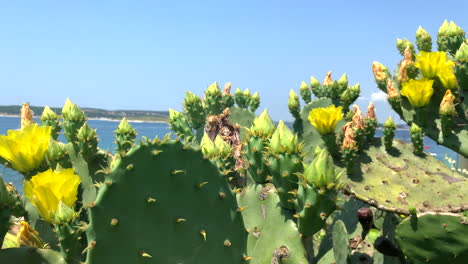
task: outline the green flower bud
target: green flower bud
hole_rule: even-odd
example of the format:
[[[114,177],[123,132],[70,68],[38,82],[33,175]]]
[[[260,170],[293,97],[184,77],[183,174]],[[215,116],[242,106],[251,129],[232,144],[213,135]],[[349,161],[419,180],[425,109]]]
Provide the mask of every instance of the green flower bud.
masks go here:
[[[258,92],[255,92],[252,96],[250,100],[250,108],[252,112],[255,112],[259,106],[260,104],[260,97]]]
[[[300,114],[300,104],[298,95],[291,89],[289,95],[288,103],[288,107],[292,115],[297,118]]]
[[[438,31],[438,35],[446,35],[448,32],[449,24],[447,20],[444,20],[443,24],[441,26]]]
[[[342,87],[347,88],[348,84],[347,74],[345,72],[338,80],[337,82],[340,87]]]
[[[410,132],[411,134],[422,133],[422,130],[416,123],[412,123],[412,126],[410,128]]]
[[[236,96],[241,95],[243,95],[243,93],[241,89],[240,88],[236,88],[235,93]]]
[[[450,36],[459,36],[463,35],[463,37],[465,33],[462,28],[457,25],[452,21],[450,21],[450,22],[447,29],[447,35]]]
[[[54,140],[50,140],[49,143],[48,150],[47,148],[46,156],[47,160],[52,161],[61,159],[66,155],[65,144],[61,142]]]
[[[204,155],[209,158],[212,158],[216,156],[217,154],[217,152],[215,144],[209,137],[207,134],[204,134],[200,143],[201,150]]]
[[[312,89],[316,88],[320,86],[320,83],[315,77],[311,76],[310,81],[310,85]]]
[[[174,122],[180,118],[183,118],[183,114],[182,113],[172,109],[169,109],[169,121],[170,123]]]
[[[69,223],[73,221],[77,215],[77,214],[72,208],[68,207],[65,203],[60,200],[56,211],[53,218],[54,222],[60,224]]]
[[[301,84],[300,89],[300,93],[302,98],[305,102],[306,104],[311,102],[311,90],[305,82],[303,81]]]
[[[393,117],[389,117],[385,122],[383,126],[386,128],[391,128],[396,129],[396,125],[392,118]]]
[[[45,106],[41,117],[40,119],[41,121],[52,120],[57,120],[59,119],[58,115],[50,108],[51,107]]]
[[[95,129],[91,129],[87,123],[85,123],[78,131],[77,138],[81,140],[86,142],[89,141],[96,139],[96,131]]]
[[[460,62],[468,62],[468,44],[465,42],[463,42],[460,47],[457,51],[455,55],[455,59]]]
[[[206,96],[216,96],[214,97],[221,95],[221,91],[219,87],[217,82],[212,83],[207,89],[205,93]]]
[[[116,134],[123,134],[132,135],[136,136],[137,134],[136,130],[129,124],[125,117],[124,117],[120,123],[115,131]]]
[[[250,130],[252,134],[256,136],[269,137],[271,136],[275,129],[275,127],[271,119],[268,114],[267,110],[265,109],[260,115],[254,119],[252,126]]]
[[[304,176],[308,184],[320,189],[328,188],[326,186],[334,186],[338,185],[339,178],[342,176],[342,173],[337,173],[334,164],[333,159],[329,153],[326,148],[321,149],[319,148],[315,150],[316,155],[314,159],[310,165],[305,169]]]
[[[286,152],[288,153],[292,153],[296,151],[298,146],[298,142],[297,135],[293,135],[293,134],[290,129],[286,126],[282,120],[279,123],[277,128],[273,134],[270,140],[270,145],[269,145],[272,152],[277,153],[277,154]]]
[[[432,48],[432,39],[429,33],[420,26],[416,32],[416,43],[419,50],[420,51],[430,52]]]
[[[245,90],[243,93],[245,97],[250,98],[251,96],[251,94],[248,88],[246,89]]]
[[[228,156],[232,151],[232,147],[218,135],[215,139],[214,144],[216,155],[222,157],[220,158],[224,158]]]
[[[83,120],[86,118],[84,112],[82,112],[80,108],[75,104],[70,101],[67,97],[66,102],[62,109],[62,114],[63,118],[67,120],[71,120],[76,121]]]
[[[404,39],[397,39],[397,48],[402,56],[404,56],[405,49],[408,47],[410,47],[411,54],[413,54],[415,53],[415,49],[413,44],[408,40],[406,38]]]

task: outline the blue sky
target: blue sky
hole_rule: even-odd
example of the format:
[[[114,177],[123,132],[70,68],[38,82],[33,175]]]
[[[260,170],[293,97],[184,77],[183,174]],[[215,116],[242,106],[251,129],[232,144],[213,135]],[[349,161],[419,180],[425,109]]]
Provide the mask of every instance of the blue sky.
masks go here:
[[[20,104],[27,101],[34,105],[62,106],[67,97],[82,107],[96,107],[108,109],[180,110],[186,89],[202,95],[207,86],[216,81],[222,86],[230,80],[234,88],[249,89],[260,93],[262,100],[259,111],[266,107],[274,119],[292,120],[287,108],[287,99],[290,88],[297,91],[302,80],[308,81],[311,75],[322,81],[326,71],[333,70],[335,79],[346,71],[351,84],[360,82],[363,96],[357,103],[365,108],[371,98],[380,99],[371,71],[371,63],[376,60],[394,69],[400,57],[395,48],[396,37],[413,40],[416,29],[420,24],[435,37],[438,29],[444,19],[452,20],[464,29],[468,29],[468,1],[244,1],[30,1],[0,1],[0,104]],[[382,121],[391,113],[386,102],[377,100],[377,114]]]

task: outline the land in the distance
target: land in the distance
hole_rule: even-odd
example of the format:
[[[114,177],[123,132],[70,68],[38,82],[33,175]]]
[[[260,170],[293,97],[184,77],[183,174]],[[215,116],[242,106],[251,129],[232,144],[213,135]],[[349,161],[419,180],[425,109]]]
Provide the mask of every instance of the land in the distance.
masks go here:
[[[124,117],[130,121],[155,122],[167,122],[169,113],[166,111],[157,111],[135,110],[107,110],[95,108],[81,108],[82,112],[83,110],[89,119],[101,119],[120,120]],[[0,115],[19,116],[20,112],[21,106],[17,105],[9,105],[7,106],[0,106]],[[40,106],[29,106],[34,113],[34,117],[40,117],[43,111],[44,107]],[[61,115],[61,108],[55,107],[50,108],[59,115]]]

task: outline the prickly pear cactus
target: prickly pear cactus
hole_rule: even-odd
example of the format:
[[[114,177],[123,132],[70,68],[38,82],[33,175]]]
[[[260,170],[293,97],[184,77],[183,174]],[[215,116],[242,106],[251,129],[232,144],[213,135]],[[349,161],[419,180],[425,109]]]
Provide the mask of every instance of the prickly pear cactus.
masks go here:
[[[347,192],[353,194],[356,198],[380,209],[401,214],[409,214],[408,208],[413,205],[419,212],[430,211],[456,212],[467,209],[468,204],[467,199],[468,183],[467,179],[456,172],[451,170],[440,161],[430,155],[418,156],[412,154],[412,145],[398,140],[393,141],[394,150],[386,152],[383,139],[375,139],[373,144],[357,158],[356,166],[352,169],[352,173],[342,180],[347,183]]]
[[[89,248],[87,264],[101,263],[242,263],[247,237],[235,197],[224,178],[215,166],[203,158],[200,152],[185,147],[182,143],[171,141],[163,143],[148,142],[133,149],[124,157],[120,161],[106,178],[105,183],[99,192],[95,205],[89,210],[90,224],[87,232]]]
[[[279,198],[273,184],[255,184],[246,187],[237,197],[247,231],[248,231],[247,246],[247,256],[251,258],[249,263],[256,264],[270,263],[297,264],[307,264],[306,253],[301,240],[301,235],[298,231],[293,219],[292,214],[279,206]]]
[[[426,213],[416,216],[411,216],[401,222],[396,229],[396,238],[404,254],[414,263],[422,263],[435,264],[444,263],[463,264],[467,262],[468,256],[468,221],[465,216],[454,214],[430,213]]]
[[[416,40],[419,50],[417,54],[415,50],[414,45],[406,39],[397,41],[397,46],[404,57],[398,65],[395,76],[392,77],[388,68],[377,62],[372,65],[375,80],[379,88],[387,94],[388,101],[393,108],[407,124],[416,123],[423,130],[426,135],[438,143],[451,149],[468,158],[468,143],[467,114],[468,106],[466,81],[468,77],[466,67],[468,60],[468,47],[465,41],[465,32],[453,22],[444,21],[438,32],[437,41],[439,51],[431,51],[431,36],[424,29],[419,28],[416,35]]]

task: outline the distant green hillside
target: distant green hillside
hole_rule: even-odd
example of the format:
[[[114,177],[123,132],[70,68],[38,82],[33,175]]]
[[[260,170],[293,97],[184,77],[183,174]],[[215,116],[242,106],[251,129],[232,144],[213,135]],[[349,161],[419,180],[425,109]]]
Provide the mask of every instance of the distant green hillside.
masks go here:
[[[93,108],[81,108],[86,114],[88,118],[106,118],[110,119],[119,120],[125,117],[129,120],[148,121],[152,121],[167,122],[168,118],[168,111],[155,111],[133,110],[108,110]],[[7,115],[19,115],[20,113],[21,106],[15,105],[8,106],[0,106],[0,114]],[[44,107],[40,106],[30,106],[36,116],[40,116],[42,112]],[[57,114],[61,115],[61,108],[51,107]]]

